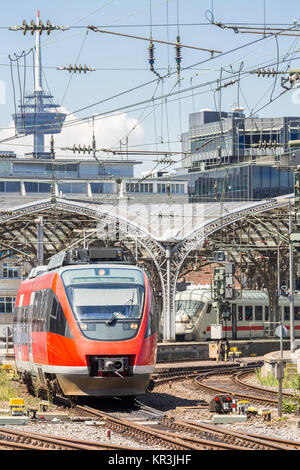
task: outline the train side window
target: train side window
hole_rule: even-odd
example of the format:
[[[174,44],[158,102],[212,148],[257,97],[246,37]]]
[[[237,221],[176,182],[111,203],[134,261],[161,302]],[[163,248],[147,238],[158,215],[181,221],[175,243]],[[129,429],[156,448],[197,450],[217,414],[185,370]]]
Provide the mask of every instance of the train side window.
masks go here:
[[[43,291],[39,291],[39,299],[38,308],[37,317],[39,321],[41,321],[43,317],[42,311],[43,307]]]
[[[51,305],[52,300],[51,289],[46,289],[45,292],[43,301],[44,301],[43,311],[44,313],[44,318],[45,322],[47,322],[50,315]]]
[[[284,306],[284,320],[289,320],[290,318],[290,307],[288,306]]]
[[[36,319],[34,320],[38,320],[39,316],[40,306],[40,302],[41,292],[39,291],[37,291],[35,295],[34,302],[33,317]]]
[[[253,317],[253,307],[249,305],[248,305],[246,306],[245,307],[245,321],[252,321]]]
[[[71,332],[62,308],[60,302],[52,291],[51,297],[52,295],[52,305],[50,310],[49,325],[49,332],[68,337],[72,337]]]
[[[255,306],[255,321],[262,321],[262,306]]]
[[[22,311],[23,307],[21,306],[22,307],[18,307],[17,316],[17,322],[20,323],[21,323],[22,313]]]
[[[151,303],[150,307],[148,324],[146,332],[145,337],[146,338],[152,335],[157,332],[158,326],[158,318],[157,311],[155,303],[155,299],[152,293],[151,299]]]
[[[50,318],[54,320],[58,319],[57,318],[58,306],[59,304],[55,296],[53,296],[52,305],[52,307],[50,311]],[[51,323],[51,320],[50,321]]]
[[[206,313],[209,314],[211,313],[212,305],[211,303],[208,303]]]
[[[239,321],[243,321],[243,306],[238,306],[238,319]]]
[[[298,306],[294,306],[294,319],[296,320],[300,320],[300,307]]]
[[[269,307],[267,306],[265,306],[265,321],[268,321],[269,319]]]

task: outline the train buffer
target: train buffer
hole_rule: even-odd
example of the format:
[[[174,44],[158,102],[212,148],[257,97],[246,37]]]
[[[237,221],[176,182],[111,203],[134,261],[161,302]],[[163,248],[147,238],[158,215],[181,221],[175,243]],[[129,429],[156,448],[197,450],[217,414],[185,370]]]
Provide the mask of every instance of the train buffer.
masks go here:
[[[237,361],[238,363],[241,355],[241,351],[238,351],[237,347],[231,347],[228,353],[228,360],[233,362]]]

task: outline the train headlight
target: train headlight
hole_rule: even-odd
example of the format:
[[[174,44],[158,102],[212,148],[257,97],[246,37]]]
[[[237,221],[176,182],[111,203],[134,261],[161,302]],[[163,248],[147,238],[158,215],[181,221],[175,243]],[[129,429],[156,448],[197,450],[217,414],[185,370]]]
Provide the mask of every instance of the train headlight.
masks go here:
[[[86,331],[88,328],[87,324],[85,323],[81,323],[79,324],[82,331]]]
[[[131,323],[130,326],[131,329],[136,330],[138,327],[138,323]]]

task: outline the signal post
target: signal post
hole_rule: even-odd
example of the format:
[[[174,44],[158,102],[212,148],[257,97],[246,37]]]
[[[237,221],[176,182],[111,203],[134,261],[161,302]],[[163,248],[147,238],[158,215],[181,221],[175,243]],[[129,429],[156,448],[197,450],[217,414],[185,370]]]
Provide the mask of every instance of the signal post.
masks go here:
[[[216,313],[216,324],[211,325],[211,339],[215,340],[211,349],[217,352],[209,355],[216,357],[218,361],[223,354],[225,360],[227,360],[228,354],[228,342],[225,335],[225,341],[224,343],[223,330],[223,321],[227,322],[230,318],[232,314],[230,300],[235,298],[235,290],[233,286],[233,277],[235,270],[235,265],[232,263],[225,263],[225,266],[214,268],[214,276],[211,288],[212,306]]]

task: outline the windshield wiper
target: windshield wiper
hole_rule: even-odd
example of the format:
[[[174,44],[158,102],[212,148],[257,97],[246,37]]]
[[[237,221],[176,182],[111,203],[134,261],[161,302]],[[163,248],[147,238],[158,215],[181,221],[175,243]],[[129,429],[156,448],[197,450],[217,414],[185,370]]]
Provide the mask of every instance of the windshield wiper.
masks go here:
[[[125,302],[124,307],[125,307],[124,312],[126,311],[126,307],[129,306],[128,317],[132,316],[131,315],[132,308],[133,306],[133,300],[134,302],[133,296],[132,298]]]
[[[107,326],[111,326],[112,325],[116,322],[119,312],[115,312],[117,313],[114,313],[112,317],[105,322]]]

